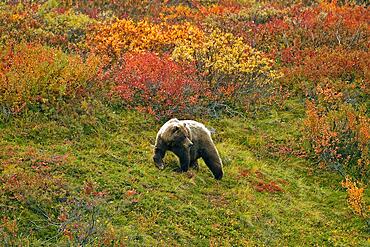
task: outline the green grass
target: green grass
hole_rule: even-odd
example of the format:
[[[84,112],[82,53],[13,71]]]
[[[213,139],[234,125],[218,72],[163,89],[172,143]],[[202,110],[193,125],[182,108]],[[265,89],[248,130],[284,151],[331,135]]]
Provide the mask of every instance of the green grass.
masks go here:
[[[21,119],[15,119],[0,126],[0,172],[1,176],[0,209],[0,239],[4,243],[37,246],[63,246],[83,244],[96,245],[123,244],[129,246],[310,246],[365,246],[370,244],[364,221],[352,213],[346,202],[346,191],[340,187],[341,178],[337,174],[315,169],[313,165],[304,160],[280,153],[278,149],[287,141],[291,144],[300,137],[298,129],[301,111],[272,112],[270,116],[260,119],[227,118],[211,120],[197,119],[216,130],[214,139],[224,162],[224,179],[216,182],[202,161],[199,171],[191,170],[183,175],[173,171],[178,165],[177,157],[168,153],[165,159],[167,166],[163,171],[157,170],[152,161],[152,147],[160,123],[137,113],[126,112],[115,113],[109,109],[102,115],[66,117],[51,121],[36,115]],[[274,192],[258,192],[258,184],[262,181],[266,183],[273,181],[283,190]],[[91,184],[93,193],[86,192],[87,184]],[[67,221],[60,218],[62,211],[68,216]],[[71,232],[70,239],[67,232],[60,232],[63,227]],[[16,229],[10,227],[15,221]],[[103,192],[105,196],[100,196],[97,192]]]

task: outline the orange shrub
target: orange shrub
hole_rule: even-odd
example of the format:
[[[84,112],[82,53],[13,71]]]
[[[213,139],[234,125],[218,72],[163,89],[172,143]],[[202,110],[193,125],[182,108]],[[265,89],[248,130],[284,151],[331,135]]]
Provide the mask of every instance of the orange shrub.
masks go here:
[[[352,6],[348,5],[340,6],[333,2],[331,3],[323,2],[312,8],[301,9],[295,8],[293,16],[286,21],[293,29],[293,34],[298,35],[300,40],[301,47],[312,47],[328,46],[333,47],[342,45],[349,49],[357,48],[358,49],[364,49],[368,48],[368,44],[367,40],[370,34],[369,23],[369,9],[362,6]]]
[[[288,66],[283,69],[285,76],[282,80],[283,85],[289,86],[290,91],[309,98],[306,105],[306,116],[304,133],[311,146],[311,156],[322,165],[333,168],[343,175],[350,175],[355,178],[367,181],[369,177],[369,140],[369,120],[367,111],[370,77],[368,64],[370,63],[370,53],[366,51],[347,50],[343,46],[334,49],[324,48],[313,50],[304,50],[299,52],[298,57],[292,58],[296,53],[286,54],[281,61]]]
[[[359,183],[354,181],[349,177],[345,177],[345,181],[342,181],[342,187],[347,189],[347,201],[354,213],[362,217],[366,217],[367,213],[366,205],[364,199],[364,187],[361,187]]]
[[[141,51],[145,51],[162,52],[170,50],[178,41],[187,40],[193,42],[199,42],[203,36],[203,32],[196,27],[188,23],[185,23],[181,25],[157,24],[153,24],[147,21],[143,21],[135,22],[131,20],[121,19],[110,24],[102,23],[96,26],[93,31],[88,34],[88,46],[94,51],[101,54],[106,54],[110,56],[118,57],[128,51],[132,51],[136,52]]]
[[[68,55],[57,49],[50,48],[37,44],[21,44],[19,45],[3,47],[0,56],[0,104],[4,112],[11,114],[19,113],[28,109],[42,110],[53,109],[58,109],[67,103],[80,101],[89,94],[90,88],[94,86],[91,81],[96,74],[98,67],[98,60],[94,57],[89,57],[85,62],[78,56],[72,55]]]
[[[370,162],[369,148],[370,142],[370,118],[366,116],[365,109],[356,110],[354,107],[348,104],[339,104],[337,109],[330,109],[324,108],[319,104],[307,100],[306,112],[307,116],[304,122],[305,130],[304,134],[311,145],[312,156],[319,162],[321,166],[327,166],[337,171],[344,176],[349,175],[359,180],[367,181],[370,176],[370,170],[368,165]]]
[[[168,22],[175,22],[188,21],[195,20],[197,16],[197,11],[187,6],[181,5],[175,5],[177,6],[163,7],[160,14],[161,21],[162,20]]]
[[[368,64],[370,64],[370,52],[366,51],[349,51],[341,47],[335,49],[323,48],[315,50],[304,50],[298,53],[298,57],[296,53],[290,53],[284,56],[282,61],[289,65],[282,69],[285,76],[282,79],[282,83],[292,89],[297,93],[310,96],[317,99],[317,94],[325,95],[325,91],[332,95],[328,98],[332,100],[341,95],[342,100],[347,100],[355,102],[362,99],[364,95],[369,93],[370,71]]]

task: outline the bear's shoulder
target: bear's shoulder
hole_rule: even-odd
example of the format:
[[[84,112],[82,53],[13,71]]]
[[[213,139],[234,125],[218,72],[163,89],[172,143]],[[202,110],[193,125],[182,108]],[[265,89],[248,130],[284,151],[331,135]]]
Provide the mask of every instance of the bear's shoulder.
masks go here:
[[[211,135],[211,131],[203,124],[194,120],[178,120],[177,118],[173,118],[169,120],[168,120],[160,129],[157,134],[157,137],[162,137],[164,138],[171,134],[169,130],[171,130],[174,126],[178,126],[182,125],[183,126],[189,131],[193,134],[199,135],[203,135],[205,134],[210,136]]]
[[[187,127],[188,126],[189,127],[191,131],[200,131],[205,132],[209,134],[211,134],[208,128],[203,124],[199,122],[192,120],[182,120],[181,122],[185,123]]]

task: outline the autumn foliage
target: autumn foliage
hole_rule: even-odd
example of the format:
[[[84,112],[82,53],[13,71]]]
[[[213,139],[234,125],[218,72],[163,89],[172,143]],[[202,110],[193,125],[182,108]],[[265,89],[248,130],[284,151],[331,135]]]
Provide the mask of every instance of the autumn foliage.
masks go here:
[[[253,1],[141,1],[91,1],[87,2],[59,1],[19,4],[15,2],[0,4],[0,43],[2,48],[0,70],[0,102],[3,115],[12,116],[29,110],[45,112],[57,111],[67,104],[85,104],[87,96],[127,108],[140,110],[160,118],[172,116],[191,116],[200,112],[212,116],[218,116],[222,113],[233,114],[255,114],[273,104],[281,104],[285,98],[297,99],[305,103],[306,111],[305,127],[302,134],[309,143],[309,156],[323,167],[330,167],[361,179],[367,179],[368,145],[368,102],[370,73],[369,39],[369,9],[362,5],[342,1],[298,2],[276,1],[257,4]]]
[[[0,70],[0,102],[3,115],[11,116],[28,111],[54,112],[68,104],[86,104],[86,98],[90,97],[148,113],[162,119],[171,116],[191,116],[200,112],[212,116],[223,114],[255,114],[273,104],[282,104],[283,100],[290,97],[305,102],[306,112],[303,135],[309,143],[309,156],[323,167],[332,167],[344,174],[367,180],[368,176],[368,131],[369,69],[370,59],[368,39],[370,35],[369,22],[369,9],[362,5],[332,1],[313,2],[309,4],[280,1],[257,4],[252,1],[143,1],[93,1],[76,3],[69,1],[47,1],[43,3],[18,4],[14,3],[2,4],[0,10],[0,43],[2,47]]]
[[[72,9],[63,8],[56,2],[51,1],[41,5],[33,3],[23,5],[19,4],[14,6],[10,4],[0,4],[0,44],[6,44],[10,42],[34,42],[46,44],[55,47],[61,48],[66,51],[80,52],[86,50],[85,37],[89,26],[96,22],[95,20]]]
[[[252,109],[251,105],[255,106],[265,104],[273,98],[273,91],[278,87],[275,81],[282,75],[273,68],[273,61],[260,52],[254,49],[245,43],[242,38],[237,38],[233,34],[221,32],[217,29],[212,31],[209,35],[205,36],[203,42],[193,42],[186,40],[178,42],[172,53],[172,58],[177,61],[185,61],[194,63],[197,70],[198,80],[204,82],[205,87],[209,88],[212,95],[210,105],[228,105],[234,107],[240,108],[247,111]]]
[[[89,101],[99,102],[104,106],[143,112],[159,121],[173,117],[184,118],[229,116],[234,115],[258,117],[272,109],[289,109],[291,102],[297,102],[303,109],[297,119],[301,124],[300,133],[293,146],[288,143],[267,144],[272,147],[283,147],[280,153],[303,154],[317,171],[324,169],[337,171],[345,180],[343,187],[347,189],[349,204],[357,215],[365,215],[363,199],[365,187],[360,185],[370,182],[370,120],[369,116],[370,70],[370,9],[361,1],[281,1],[193,0],[186,1],[170,0],[145,0],[113,1],[107,0],[73,1],[50,0],[46,1],[1,1],[0,6],[0,124],[16,117],[29,116],[36,112],[46,118],[60,114],[81,113],[81,109],[91,108]],[[64,190],[65,182],[51,175],[51,165],[59,162],[49,159],[32,162],[23,172],[16,170],[0,176],[1,196],[11,198],[14,207],[25,206],[27,201],[41,196],[42,205],[48,205],[49,199],[39,192],[49,186]],[[77,229],[72,216],[90,215],[104,197],[87,181],[83,192],[75,198],[67,198],[68,202],[53,218],[65,238],[71,243],[82,246],[91,223],[87,220]],[[11,238],[19,233],[16,218],[2,217],[0,221],[0,231],[11,246]],[[266,182],[261,180],[255,186],[256,191],[283,192],[275,181]],[[47,194],[56,201],[61,195]],[[45,228],[55,232],[56,228]]]
[[[203,32],[195,26],[189,23],[185,23],[181,25],[169,25],[165,23],[159,24],[154,24],[144,20],[144,21],[135,22],[131,20],[122,19],[107,25],[106,23],[95,26],[92,32],[88,36],[87,42],[90,48],[94,51],[101,54],[105,54],[109,56],[118,57],[129,51],[138,52],[146,51],[159,52],[169,51],[179,41],[187,40],[190,42],[199,42],[203,36]]]
[[[3,112],[10,114],[15,114],[32,109],[41,111],[56,110],[60,109],[66,102],[81,102],[91,91],[94,86],[92,80],[98,69],[98,60],[92,56],[83,61],[81,57],[73,55],[67,55],[58,49],[45,47],[39,44],[17,44],[13,46],[4,46],[0,54],[0,99]]]
[[[365,218],[370,211],[366,208],[366,204],[364,200],[364,190],[365,188],[361,186],[358,182],[353,181],[348,177],[347,176],[343,182],[342,180],[342,187],[347,189],[347,200],[349,205],[355,214]]]
[[[307,102],[307,117],[305,121],[305,126],[308,130],[305,134],[311,144],[313,155],[317,158],[321,165],[331,167],[338,171],[345,176],[350,175],[358,179],[366,180],[369,176],[369,160],[368,146],[370,138],[370,131],[369,127],[370,119],[364,114],[364,110],[358,112],[351,106],[347,104],[343,104],[337,110],[324,111],[320,111],[317,105],[311,102]]]
[[[154,115],[159,118],[168,117],[186,114],[191,114],[193,110],[199,103],[199,97],[203,86],[196,80],[194,67],[187,64],[176,63],[168,57],[161,57],[153,53],[146,52],[144,53],[127,53],[123,55],[123,64],[112,68],[104,74],[103,80],[113,83],[111,95],[119,97],[124,106]]]

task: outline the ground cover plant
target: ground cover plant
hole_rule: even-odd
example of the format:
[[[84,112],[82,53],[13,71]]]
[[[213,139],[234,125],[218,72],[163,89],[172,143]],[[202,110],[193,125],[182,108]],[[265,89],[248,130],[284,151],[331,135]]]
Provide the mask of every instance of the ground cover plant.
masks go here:
[[[239,0],[141,1],[70,1],[46,0],[27,3],[20,1],[3,1],[0,5],[0,240],[5,246],[181,246],[294,246],[298,245],[341,246],[365,246],[369,244],[370,220],[370,193],[368,188],[370,172],[369,54],[370,12],[365,1],[243,1]],[[166,156],[166,169],[160,171],[153,165],[152,156],[156,132],[165,121],[172,117],[193,119],[204,123],[212,130],[214,140],[223,160],[225,177],[220,181],[215,181],[203,162],[199,171],[192,169],[186,173],[176,173],[177,161],[174,155]]]

